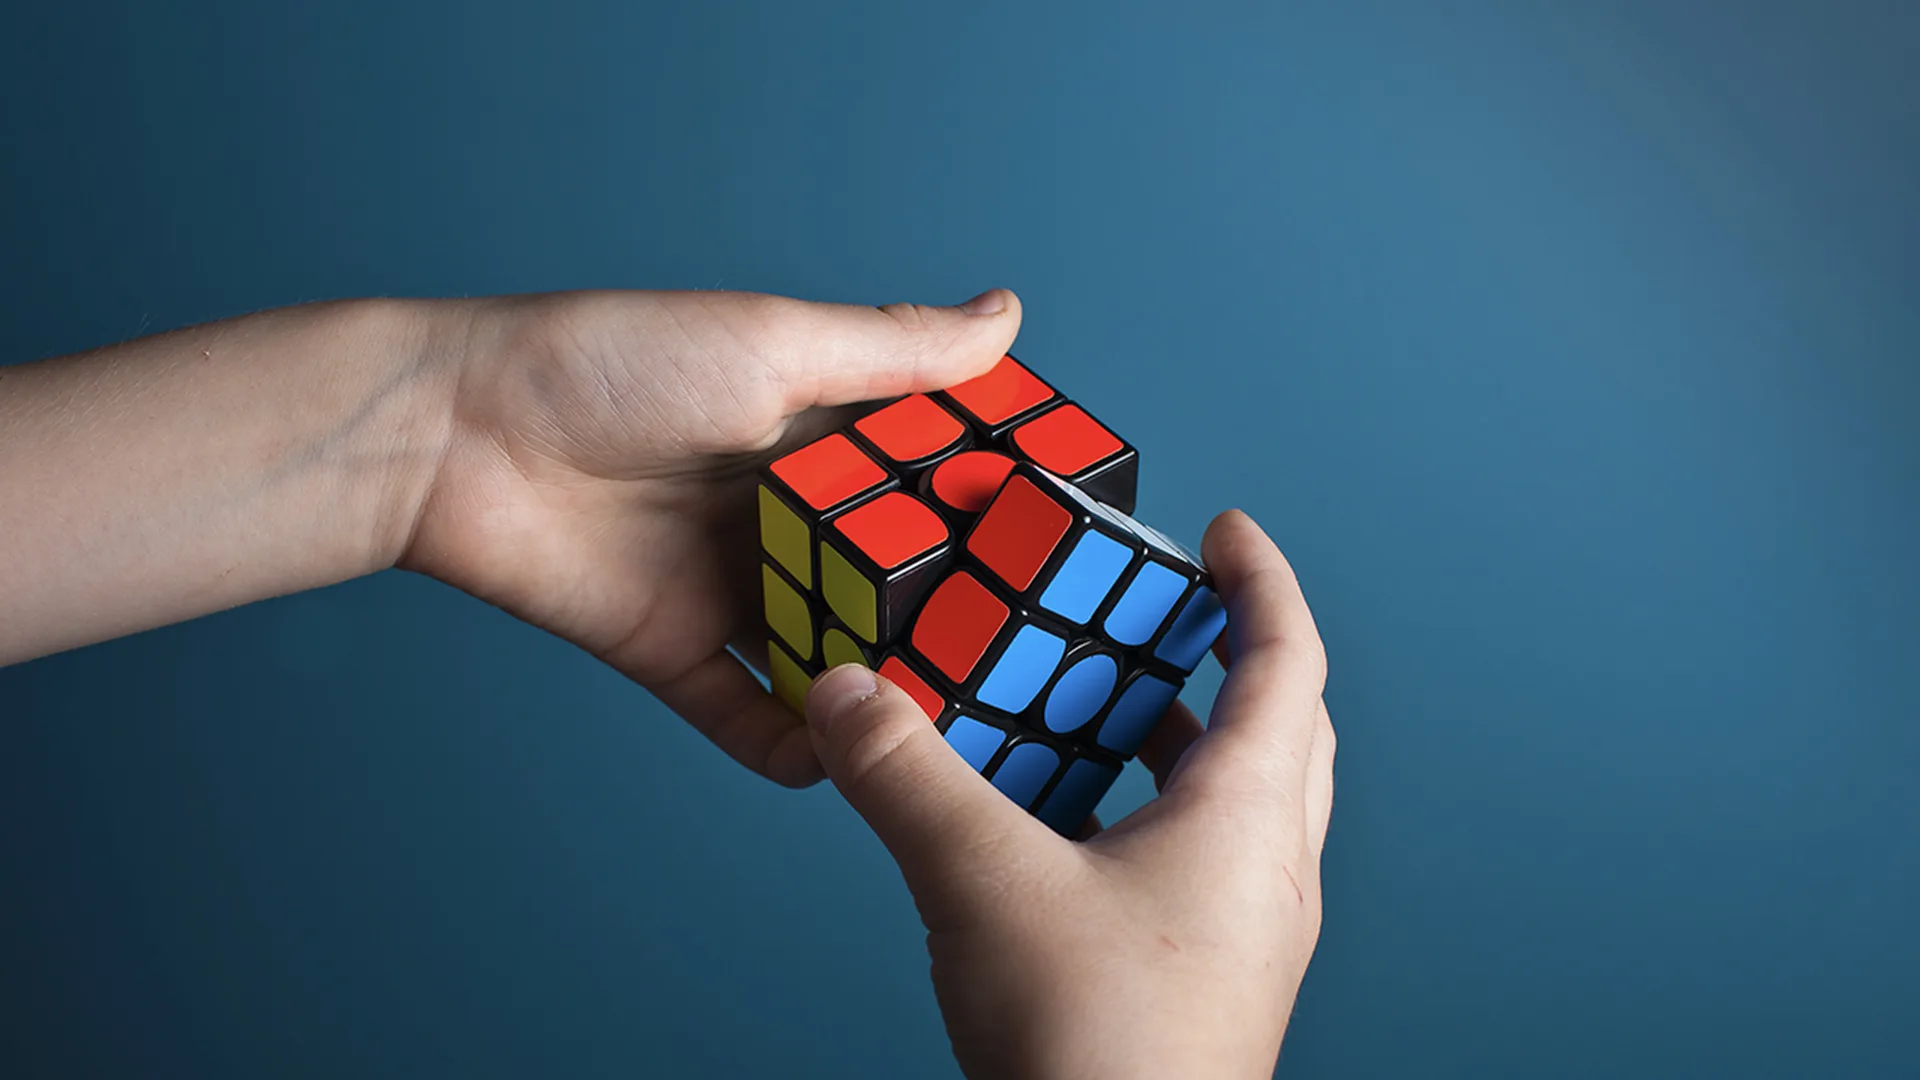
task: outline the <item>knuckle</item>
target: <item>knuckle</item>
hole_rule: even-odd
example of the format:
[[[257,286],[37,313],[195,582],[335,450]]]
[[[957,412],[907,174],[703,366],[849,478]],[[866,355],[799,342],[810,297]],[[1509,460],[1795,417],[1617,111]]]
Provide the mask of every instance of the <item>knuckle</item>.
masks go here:
[[[881,306],[879,310],[890,317],[899,328],[909,333],[916,334],[930,329],[937,323],[932,309],[925,305],[907,302],[897,302]]]
[[[951,318],[949,310],[933,306],[904,302],[882,306],[880,310],[888,315],[905,337],[905,353],[918,360],[925,360],[942,355],[950,349],[963,330],[963,326]]]
[[[739,322],[771,336],[807,325],[810,307],[807,303],[793,298],[763,293],[727,293],[718,295],[719,299],[734,308]]]

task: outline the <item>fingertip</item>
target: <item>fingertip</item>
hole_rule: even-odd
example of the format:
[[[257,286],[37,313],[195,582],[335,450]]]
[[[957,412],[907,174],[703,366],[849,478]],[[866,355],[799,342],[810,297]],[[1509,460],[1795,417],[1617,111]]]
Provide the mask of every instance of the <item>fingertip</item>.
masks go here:
[[[1223,548],[1232,532],[1241,526],[1242,519],[1251,520],[1244,512],[1235,507],[1218,513],[1209,523],[1202,536],[1201,543],[1202,558],[1209,568],[1213,568],[1222,561]]]
[[[990,317],[1007,313],[1010,309],[1017,312],[1019,305],[1018,298],[1008,289],[995,287],[987,290],[959,305],[959,309],[970,316],[979,317]]]
[[[1020,327],[1021,305],[1015,293],[996,287],[958,305],[942,306],[902,302],[872,307],[810,305],[808,321],[795,323],[788,350],[787,405],[789,414],[813,406],[873,401],[902,394],[950,387],[989,371],[1010,349]]]
[[[1231,589],[1247,570],[1263,556],[1279,556],[1278,548],[1257,522],[1246,512],[1236,508],[1222,512],[1211,522],[1202,539],[1202,560],[1223,589]]]
[[[1202,540],[1203,548],[1231,543],[1249,533],[1265,534],[1260,526],[1247,511],[1236,507],[1222,511],[1209,523]]]

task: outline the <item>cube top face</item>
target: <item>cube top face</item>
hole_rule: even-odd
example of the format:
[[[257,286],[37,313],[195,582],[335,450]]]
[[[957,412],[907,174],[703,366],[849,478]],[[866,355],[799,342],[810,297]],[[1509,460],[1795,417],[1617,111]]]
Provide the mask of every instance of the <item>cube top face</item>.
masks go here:
[[[842,434],[834,433],[778,459],[769,466],[771,472],[814,511],[826,511],[886,482],[890,475]]]
[[[988,505],[1014,467],[1013,459],[993,451],[966,451],[948,459],[934,468],[929,479],[929,493],[947,507],[962,514],[977,514]]]
[[[923,502],[904,492],[896,490],[887,492],[846,512],[833,520],[830,526],[882,570],[895,569],[947,542],[950,534],[940,516]]]
[[[1010,355],[1006,355],[985,374],[950,388],[942,393],[964,413],[987,430],[993,430],[1051,401],[1057,396],[1054,389]]]
[[[855,422],[854,429],[887,458],[898,465],[907,466],[932,458],[960,443],[966,435],[966,425],[946,409],[924,394],[912,394]]]
[[[1010,436],[1012,443],[1027,459],[1055,474],[1071,477],[1126,450],[1126,444],[1077,405],[1067,402],[1014,428]]]

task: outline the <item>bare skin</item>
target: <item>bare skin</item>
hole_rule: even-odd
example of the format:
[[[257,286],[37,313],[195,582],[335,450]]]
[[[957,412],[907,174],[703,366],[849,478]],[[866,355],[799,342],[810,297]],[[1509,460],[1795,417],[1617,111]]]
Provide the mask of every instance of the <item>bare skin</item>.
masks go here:
[[[802,728],[725,648],[752,624],[753,467],[772,449],[834,424],[833,406],[961,381],[990,367],[1012,342],[1020,322],[1017,300],[999,290],[978,299],[988,314],[904,304],[877,309],[729,293],[596,293],[462,301],[332,303],[271,312],[0,371],[0,613],[0,663],[8,663],[399,565],[434,576],[576,643],[635,679],[743,764],[787,785],[809,785],[821,775]]]
[[[1064,842],[1018,811],[958,761],[897,691],[843,670],[822,678],[806,726],[771,699],[729,647],[754,658],[753,469],[768,456],[845,420],[844,405],[956,383],[986,370],[1015,340],[1021,312],[1012,294],[993,290],[960,307],[831,305],[736,293],[584,293],[453,301],[345,301],[269,312],[0,371],[0,666],[395,566],[434,576],[579,645],[643,685],[740,763],[784,785],[806,786],[829,774],[897,856],[928,921],[937,991],[962,1063],[974,1076],[1148,1075],[1266,1075],[1319,926],[1317,859],[1330,799],[1332,736],[1319,703],[1320,647],[1286,564],[1244,516],[1217,521],[1206,548],[1230,611],[1235,660],[1208,733],[1180,706],[1141,753],[1167,786],[1153,805],[1083,845]],[[1046,920],[1059,904],[1082,912],[1071,928]]]

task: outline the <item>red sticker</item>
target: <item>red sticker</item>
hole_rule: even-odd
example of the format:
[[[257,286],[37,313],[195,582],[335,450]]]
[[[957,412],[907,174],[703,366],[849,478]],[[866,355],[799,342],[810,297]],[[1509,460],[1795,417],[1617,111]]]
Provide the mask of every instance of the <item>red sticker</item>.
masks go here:
[[[914,623],[911,643],[919,653],[955,683],[964,682],[1010,615],[1009,608],[968,572],[958,571],[943,581],[928,599]]]
[[[954,401],[985,424],[999,424],[1054,397],[1053,389],[1010,356],[1004,356],[995,367],[985,374],[951,388],[945,391]]]
[[[860,450],[843,434],[834,432],[773,462],[770,470],[814,510],[824,511],[867,489],[877,486],[887,479],[886,471]]]
[[[1121,451],[1124,446],[1123,442],[1077,405],[1068,402],[1020,425],[1012,432],[1012,441],[1017,449],[1036,464],[1060,476],[1071,476]]]
[[[1073,514],[1021,475],[1010,478],[968,537],[967,548],[982,563],[1016,590],[1027,590],[1072,523]]]

